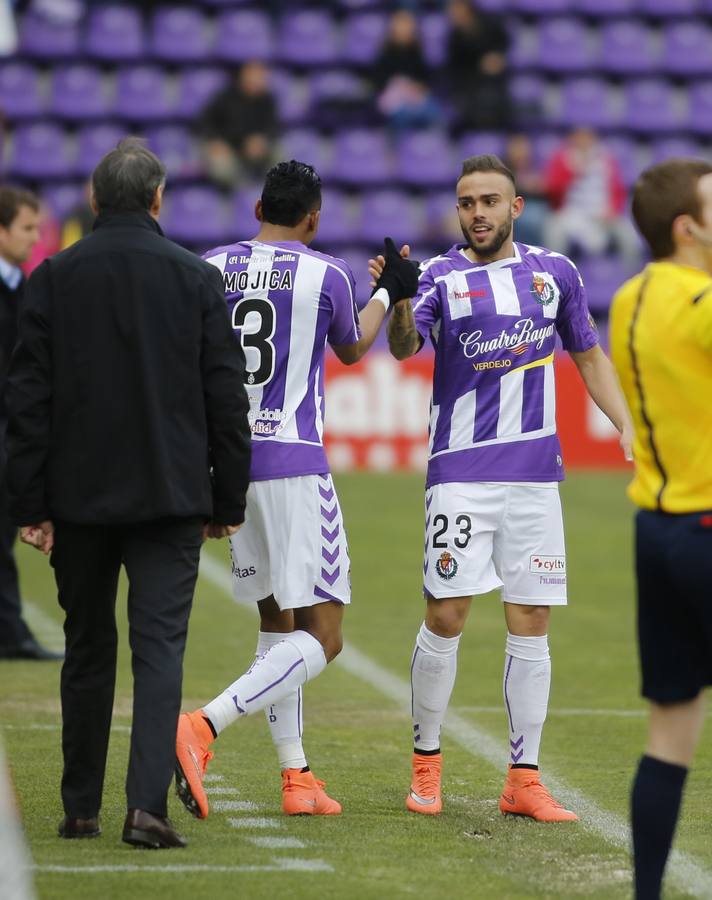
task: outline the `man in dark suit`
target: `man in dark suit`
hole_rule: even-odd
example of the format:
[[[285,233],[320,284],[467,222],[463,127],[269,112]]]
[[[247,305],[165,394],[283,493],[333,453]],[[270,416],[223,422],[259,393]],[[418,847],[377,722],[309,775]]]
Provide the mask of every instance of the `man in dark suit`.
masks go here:
[[[159,160],[136,139],[126,139],[104,157],[92,175],[93,203],[98,214],[93,233],[39,266],[28,282],[10,374],[8,447],[11,508],[24,540],[51,555],[60,603],[65,612],[66,657],[61,678],[64,768],[61,791],[65,813],[58,832],[64,838],[97,836],[114,692],[117,637],[114,611],[120,566],[124,564],[129,582],[128,611],[134,682],[133,725],[126,787],[128,808],[122,840],[143,847],[177,847],[186,845],[166,817],[168,789],[173,772],[176,729],[181,697],[182,661],[202,539],[233,534],[243,521],[250,457],[244,355],[229,323],[219,271],[166,239],[157,223],[166,172]]]
[[[63,654],[50,651],[39,644],[22,618],[21,603],[18,574],[13,551],[17,529],[10,515],[5,477],[6,460],[5,441],[7,418],[5,399],[7,373],[17,334],[17,321],[19,306],[24,290],[24,277],[20,267],[28,258],[39,237],[39,202],[33,194],[25,190],[9,186],[0,186],[0,659],[58,660],[63,658]]]

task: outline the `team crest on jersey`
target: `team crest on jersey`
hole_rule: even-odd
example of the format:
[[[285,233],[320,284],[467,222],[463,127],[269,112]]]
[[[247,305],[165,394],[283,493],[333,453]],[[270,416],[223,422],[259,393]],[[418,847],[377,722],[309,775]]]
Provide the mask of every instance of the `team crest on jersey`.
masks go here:
[[[458,568],[458,564],[454,557],[447,551],[444,551],[440,556],[436,563],[435,568],[438,575],[445,580],[450,580],[456,575]]]
[[[534,299],[543,306],[547,306],[558,299],[559,295],[559,291],[553,276],[549,273],[540,273],[534,272],[530,292]]]

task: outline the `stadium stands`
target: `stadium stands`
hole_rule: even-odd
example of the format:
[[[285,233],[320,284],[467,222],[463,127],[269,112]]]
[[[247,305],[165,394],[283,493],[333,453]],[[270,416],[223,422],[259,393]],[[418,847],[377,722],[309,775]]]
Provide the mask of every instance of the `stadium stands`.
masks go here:
[[[504,151],[505,135],[495,132],[469,133],[453,139],[448,132],[446,95],[442,128],[390,138],[375,108],[367,75],[395,3],[382,0],[335,0],[331,3],[264,4],[249,0],[195,0],[172,6],[168,0],[148,15],[139,3],[88,4],[85,16],[77,22],[50,22],[30,6],[20,23],[20,47],[15,58],[0,61],[0,108],[8,124],[3,150],[3,172],[42,190],[50,206],[59,217],[81,196],[82,183],[99,157],[124,132],[143,133],[166,161],[171,181],[165,223],[169,234],[196,249],[250,230],[254,190],[243,184],[233,197],[215,192],[204,179],[200,150],[190,126],[207,100],[225,83],[231,69],[247,59],[261,59],[272,65],[272,85],[284,131],[280,153],[314,162],[328,186],[320,245],[335,252],[369,250],[388,229],[431,251],[457,236],[439,210],[449,208],[448,191],[463,155]],[[597,127],[618,157],[628,186],[644,164],[681,152],[709,156],[712,133],[712,0],[480,0],[479,8],[504,16],[513,39],[509,55],[515,126],[531,135],[537,160],[542,164],[567,129],[582,125]],[[448,25],[440,3],[420,2],[418,14],[427,61],[436,68],[444,62]],[[613,269],[607,260],[599,268],[584,263],[595,286]]]

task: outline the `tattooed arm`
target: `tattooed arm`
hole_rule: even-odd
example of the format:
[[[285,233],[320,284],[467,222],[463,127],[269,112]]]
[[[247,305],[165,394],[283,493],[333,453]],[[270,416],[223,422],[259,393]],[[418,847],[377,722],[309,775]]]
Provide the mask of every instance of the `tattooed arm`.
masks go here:
[[[407,299],[397,303],[394,307],[388,324],[387,333],[390,352],[398,361],[403,360],[415,354],[420,348],[423,340],[416,329],[411,300]]]

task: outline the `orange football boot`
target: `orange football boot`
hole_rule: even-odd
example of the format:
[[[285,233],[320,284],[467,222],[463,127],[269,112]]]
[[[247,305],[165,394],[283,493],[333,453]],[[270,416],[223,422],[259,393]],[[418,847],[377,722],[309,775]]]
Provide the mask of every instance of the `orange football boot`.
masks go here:
[[[555,801],[549,792],[540,781],[540,774],[538,770],[523,768],[513,768],[510,765],[507,777],[499,802],[499,808],[503,815],[517,815],[530,817],[537,821],[547,823],[571,821],[578,821],[578,816]]]
[[[412,778],[410,790],[406,800],[406,805],[409,810],[420,814],[437,815],[442,811],[441,784],[442,757],[440,753],[432,755],[425,755],[414,753],[412,759]]]
[[[284,813],[288,815],[339,815],[343,809],[340,804],[328,796],[324,790],[325,783],[315,778],[314,774],[309,770],[304,772],[298,768],[289,768],[282,771],[282,808]]]
[[[176,750],[175,782],[177,795],[188,811],[196,818],[203,819],[207,817],[209,809],[208,801],[203,785],[203,779],[209,762],[213,757],[213,753],[208,750],[209,745],[215,740],[212,730],[205,719],[201,709],[195,712],[181,714],[178,720]]]

